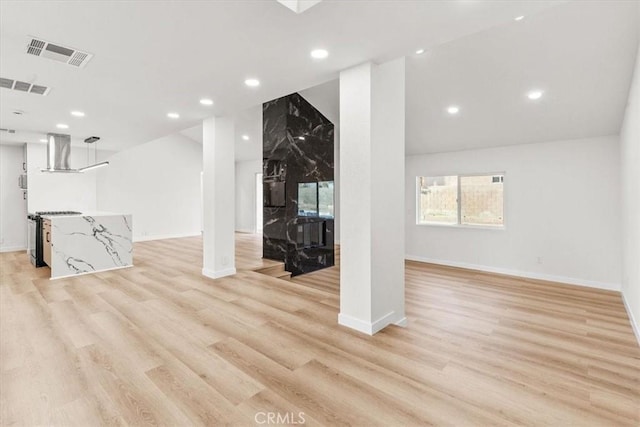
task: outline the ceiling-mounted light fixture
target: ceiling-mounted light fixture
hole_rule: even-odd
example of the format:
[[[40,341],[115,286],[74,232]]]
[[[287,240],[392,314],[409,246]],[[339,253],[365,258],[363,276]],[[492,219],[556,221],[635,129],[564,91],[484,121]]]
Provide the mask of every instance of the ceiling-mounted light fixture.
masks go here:
[[[46,135],[48,139],[47,152],[47,169],[42,169],[42,172],[57,173],[80,173],[97,168],[109,165],[108,161],[97,163],[78,169],[71,169],[69,165],[69,161],[71,150],[71,140],[70,135],[50,133]],[[93,136],[84,140],[85,143],[93,143],[99,140],[99,137]],[[97,161],[97,147],[95,150],[95,157]],[[87,151],[87,157],[89,152]]]
[[[315,59],[323,59],[327,58],[329,54],[327,50],[323,49],[316,49],[311,51],[310,56]]]
[[[532,100],[536,100],[541,98],[543,94],[543,91],[541,90],[533,90],[527,93],[527,97]]]
[[[83,172],[110,165],[108,161],[104,161],[99,163],[82,168],[78,169],[78,172]]]
[[[252,78],[250,78],[245,80],[245,85],[247,85],[249,87],[257,87],[260,85],[260,81],[258,79]]]

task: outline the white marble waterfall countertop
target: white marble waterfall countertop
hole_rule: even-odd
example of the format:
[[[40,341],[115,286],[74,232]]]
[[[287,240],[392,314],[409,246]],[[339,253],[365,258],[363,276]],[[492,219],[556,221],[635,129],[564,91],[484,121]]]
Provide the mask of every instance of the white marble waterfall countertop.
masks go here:
[[[41,216],[51,221],[51,279],[132,266],[132,216],[128,214],[123,214],[104,212],[86,212],[79,215],[67,215]]]
[[[83,212],[79,214],[58,215],[51,215],[41,214],[40,217],[48,219],[58,218],[79,217],[92,216],[90,217],[111,216],[130,216],[130,215],[119,213],[110,212],[102,211],[91,211],[87,212]]]

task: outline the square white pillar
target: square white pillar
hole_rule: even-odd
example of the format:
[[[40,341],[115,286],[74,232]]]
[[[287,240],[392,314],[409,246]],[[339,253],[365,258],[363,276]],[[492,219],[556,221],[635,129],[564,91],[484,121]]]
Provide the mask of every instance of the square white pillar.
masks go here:
[[[404,325],[406,321],[404,309],[404,232],[405,100],[405,60],[402,58],[379,65],[366,63],[340,73],[340,174],[341,244],[340,305],[339,323],[368,334],[373,334],[390,324]]]
[[[211,117],[203,121],[203,174],[202,178],[203,202],[203,265],[202,274],[208,277],[217,278],[235,274],[235,184],[235,129],[233,119],[228,117]]]

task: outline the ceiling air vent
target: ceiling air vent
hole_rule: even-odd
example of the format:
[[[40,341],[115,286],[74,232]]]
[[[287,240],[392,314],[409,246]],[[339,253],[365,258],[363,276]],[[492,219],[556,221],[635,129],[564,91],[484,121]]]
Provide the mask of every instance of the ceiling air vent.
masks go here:
[[[13,80],[4,78],[0,78],[0,87],[5,88],[12,89],[14,82]]]
[[[47,58],[73,66],[82,68],[94,55],[68,47],[62,46],[36,38],[30,36],[30,40],[26,50],[26,53]]]
[[[14,90],[20,90],[18,91],[28,92],[31,86],[31,84],[24,82],[20,81],[16,81],[14,85]]]
[[[0,78],[0,87],[8,89],[19,90],[17,91],[32,93],[42,95],[47,95],[51,89],[45,86],[33,84],[26,82],[5,78]]]
[[[17,130],[11,129],[0,128],[1,133],[2,132],[6,132],[10,134],[15,134]]]

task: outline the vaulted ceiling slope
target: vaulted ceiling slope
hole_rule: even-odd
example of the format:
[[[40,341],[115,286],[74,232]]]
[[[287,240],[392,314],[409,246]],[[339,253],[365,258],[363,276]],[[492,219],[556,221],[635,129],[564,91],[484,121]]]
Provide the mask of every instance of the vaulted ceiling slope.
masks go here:
[[[0,2],[0,76],[51,87],[50,94],[44,96],[3,89],[0,95],[0,126],[19,131],[0,138],[32,139],[51,130],[59,123],[69,124],[68,131],[77,141],[91,135],[101,136],[102,148],[118,150],[188,128],[210,115],[235,113],[269,100],[334,79],[339,71],[369,60],[380,62],[508,23],[517,15],[532,16],[563,3],[553,1],[323,1],[301,14],[295,14],[274,0],[236,1],[192,1],[184,2],[150,1],[125,2],[109,1],[4,1]],[[95,55],[84,68],[80,68],[25,53],[29,35]],[[310,49],[327,48],[331,55],[324,61],[313,61],[309,56]],[[242,83],[248,77],[257,77],[263,84],[251,90]],[[216,104],[204,108],[197,100],[209,96]],[[70,117],[70,110],[81,110],[87,114],[82,118]],[[172,111],[180,112],[180,119],[169,120],[165,115]],[[23,115],[13,115],[14,110],[23,110]]]
[[[575,1],[514,21],[438,46],[430,51],[409,58],[407,64],[407,134],[406,149],[408,154],[428,153],[618,134],[622,123],[637,51],[640,16],[639,1]],[[539,100],[528,100],[526,93],[535,89],[543,92]],[[447,106],[459,106],[459,114],[452,115],[447,112]]]

